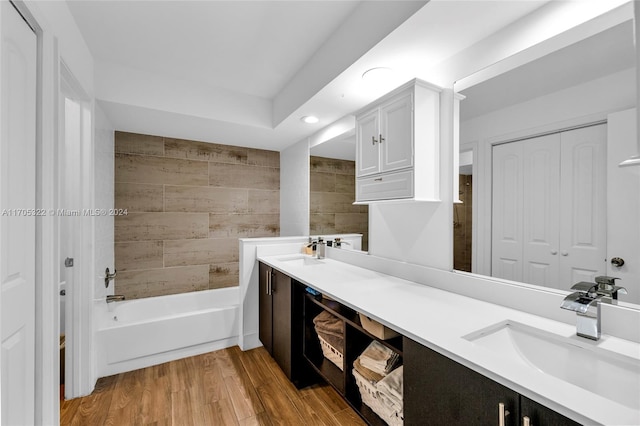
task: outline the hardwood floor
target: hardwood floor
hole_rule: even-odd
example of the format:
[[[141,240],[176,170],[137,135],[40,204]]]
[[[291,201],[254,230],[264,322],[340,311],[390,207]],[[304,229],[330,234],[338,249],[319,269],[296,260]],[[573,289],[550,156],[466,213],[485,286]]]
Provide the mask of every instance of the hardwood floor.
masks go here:
[[[274,361],[262,347],[242,353],[238,346],[222,350],[100,379],[91,395],[61,402],[60,425],[112,425],[116,426],[135,425],[308,425],[365,425],[362,420],[329,385],[315,385],[299,390],[292,385]]]

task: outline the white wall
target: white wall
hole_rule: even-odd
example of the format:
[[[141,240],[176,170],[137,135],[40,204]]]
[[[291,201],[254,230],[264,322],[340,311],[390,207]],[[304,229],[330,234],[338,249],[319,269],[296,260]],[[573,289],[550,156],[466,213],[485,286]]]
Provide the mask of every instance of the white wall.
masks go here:
[[[309,193],[310,183],[309,140],[305,139],[280,152],[280,236],[301,236],[309,234]]]

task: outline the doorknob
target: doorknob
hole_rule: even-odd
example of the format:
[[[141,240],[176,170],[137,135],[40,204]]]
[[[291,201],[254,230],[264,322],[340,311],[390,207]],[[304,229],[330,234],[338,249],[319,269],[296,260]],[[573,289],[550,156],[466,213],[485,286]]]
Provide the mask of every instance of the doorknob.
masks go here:
[[[611,260],[611,264],[616,267],[622,267],[625,263],[624,259],[623,259],[619,257],[613,257]]]

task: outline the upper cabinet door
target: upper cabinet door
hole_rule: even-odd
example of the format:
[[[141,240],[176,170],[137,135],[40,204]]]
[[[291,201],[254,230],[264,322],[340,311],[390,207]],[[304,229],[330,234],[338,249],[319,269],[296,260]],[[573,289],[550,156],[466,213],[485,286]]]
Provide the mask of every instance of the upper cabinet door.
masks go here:
[[[357,168],[357,177],[373,174],[380,171],[379,144],[379,111],[377,108],[358,118],[356,126]]]
[[[381,172],[385,172],[412,167],[414,155],[413,146],[413,133],[414,129],[413,116],[413,97],[411,92],[399,97],[380,107],[380,128]]]

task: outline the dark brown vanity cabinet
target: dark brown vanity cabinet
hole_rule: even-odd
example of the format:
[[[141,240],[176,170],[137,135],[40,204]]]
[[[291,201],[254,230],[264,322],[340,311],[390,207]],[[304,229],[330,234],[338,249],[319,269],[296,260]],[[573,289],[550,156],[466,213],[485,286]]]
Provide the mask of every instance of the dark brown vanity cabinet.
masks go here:
[[[403,342],[405,371],[404,384],[404,401],[405,425],[494,425],[519,426],[528,424],[532,426],[554,426],[579,424],[456,362],[406,337]]]
[[[306,375],[302,366],[302,353],[303,325],[301,320],[304,300],[304,287],[281,272],[260,262],[259,267],[259,337],[265,348],[292,382],[298,386],[304,384]]]

